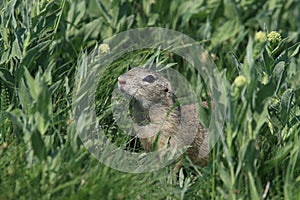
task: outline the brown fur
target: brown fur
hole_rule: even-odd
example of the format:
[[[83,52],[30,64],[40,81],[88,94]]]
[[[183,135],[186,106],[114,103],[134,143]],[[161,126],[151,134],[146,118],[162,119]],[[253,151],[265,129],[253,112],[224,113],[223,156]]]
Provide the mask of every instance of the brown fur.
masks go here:
[[[172,147],[179,143],[184,144],[188,141],[192,141],[186,151],[186,154],[194,164],[204,166],[207,164],[208,158],[208,135],[198,118],[198,104],[185,105],[176,107],[172,92],[172,89],[169,81],[161,75],[149,69],[142,68],[138,67],[131,70],[119,77],[118,82],[119,89],[128,96],[133,98],[132,103],[134,119],[135,119],[134,130],[142,145],[146,151],[153,151],[158,131],[160,135],[157,141],[157,149],[161,149],[168,145]],[[151,75],[152,80],[145,81],[146,76],[148,76]],[[148,136],[149,137],[141,136],[141,134]]]

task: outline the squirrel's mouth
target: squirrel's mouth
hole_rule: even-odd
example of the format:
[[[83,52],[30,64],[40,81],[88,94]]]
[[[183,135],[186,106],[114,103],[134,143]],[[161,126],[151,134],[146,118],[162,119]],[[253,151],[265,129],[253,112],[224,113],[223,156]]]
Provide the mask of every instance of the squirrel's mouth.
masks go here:
[[[118,81],[118,87],[120,91],[125,92],[124,87],[126,86],[124,84],[120,84]]]
[[[131,99],[135,97],[132,95],[126,90],[125,85],[126,84],[120,84],[118,81],[118,88],[126,99],[130,100]]]

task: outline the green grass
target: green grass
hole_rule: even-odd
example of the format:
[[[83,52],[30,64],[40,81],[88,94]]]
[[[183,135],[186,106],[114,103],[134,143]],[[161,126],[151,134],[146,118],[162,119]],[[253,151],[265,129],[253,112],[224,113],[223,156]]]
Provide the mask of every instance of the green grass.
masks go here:
[[[300,199],[300,187],[300,48],[300,1],[289,0],[285,1],[272,0],[266,1],[242,0],[237,2],[226,0],[192,1],[174,0],[170,1],[96,0],[85,1],[75,0],[2,0],[0,4],[0,178],[0,199],[199,199]],[[72,107],[75,78],[80,63],[86,52],[91,52],[96,44],[113,35],[129,29],[149,26],[167,28],[179,31],[195,39],[209,52],[226,82],[228,108],[226,113],[222,136],[213,149],[208,167],[202,168],[185,162],[186,173],[182,174],[179,182],[172,177],[172,166],[153,172],[138,174],[120,172],[104,165],[93,157],[83,145],[77,134]],[[163,64],[176,63],[173,67],[190,80],[199,97],[206,98],[206,87],[199,86],[196,74],[182,58],[159,50],[148,49],[141,51],[135,51],[114,62],[99,77],[95,105],[98,119],[109,137],[119,145],[130,143],[118,128],[112,117],[110,98],[117,77],[131,67],[147,63]],[[273,30],[281,35],[281,40],[276,41],[257,35],[259,31],[269,34]]]

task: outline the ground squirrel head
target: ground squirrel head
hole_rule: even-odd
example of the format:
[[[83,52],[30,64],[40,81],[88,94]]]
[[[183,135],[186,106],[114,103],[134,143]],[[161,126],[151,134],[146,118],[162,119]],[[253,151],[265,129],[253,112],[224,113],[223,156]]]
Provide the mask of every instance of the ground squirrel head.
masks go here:
[[[158,73],[152,70],[140,67],[136,67],[126,73],[122,75],[118,78],[118,86],[121,91],[128,96],[135,99],[142,107],[144,109],[149,110],[153,105],[157,104],[161,104],[162,106],[169,107],[173,105],[174,101],[174,94],[173,94],[170,82],[164,77]]]

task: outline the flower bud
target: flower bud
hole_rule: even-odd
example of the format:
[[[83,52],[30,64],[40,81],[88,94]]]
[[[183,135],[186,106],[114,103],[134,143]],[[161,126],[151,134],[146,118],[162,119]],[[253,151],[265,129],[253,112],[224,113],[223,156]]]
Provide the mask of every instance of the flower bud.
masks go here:
[[[267,36],[265,32],[261,31],[260,31],[256,33],[255,36],[255,40],[258,42],[263,42],[267,41]]]
[[[248,81],[246,77],[242,75],[239,76],[235,78],[237,79],[235,79],[233,84],[238,88],[240,88],[244,86],[248,83]]]
[[[267,36],[268,41],[272,44],[277,44],[282,40],[281,36],[278,32],[274,31],[270,32]]]
[[[105,44],[101,44],[98,49],[99,49],[100,54],[105,54],[110,52],[110,48],[109,45]]]

